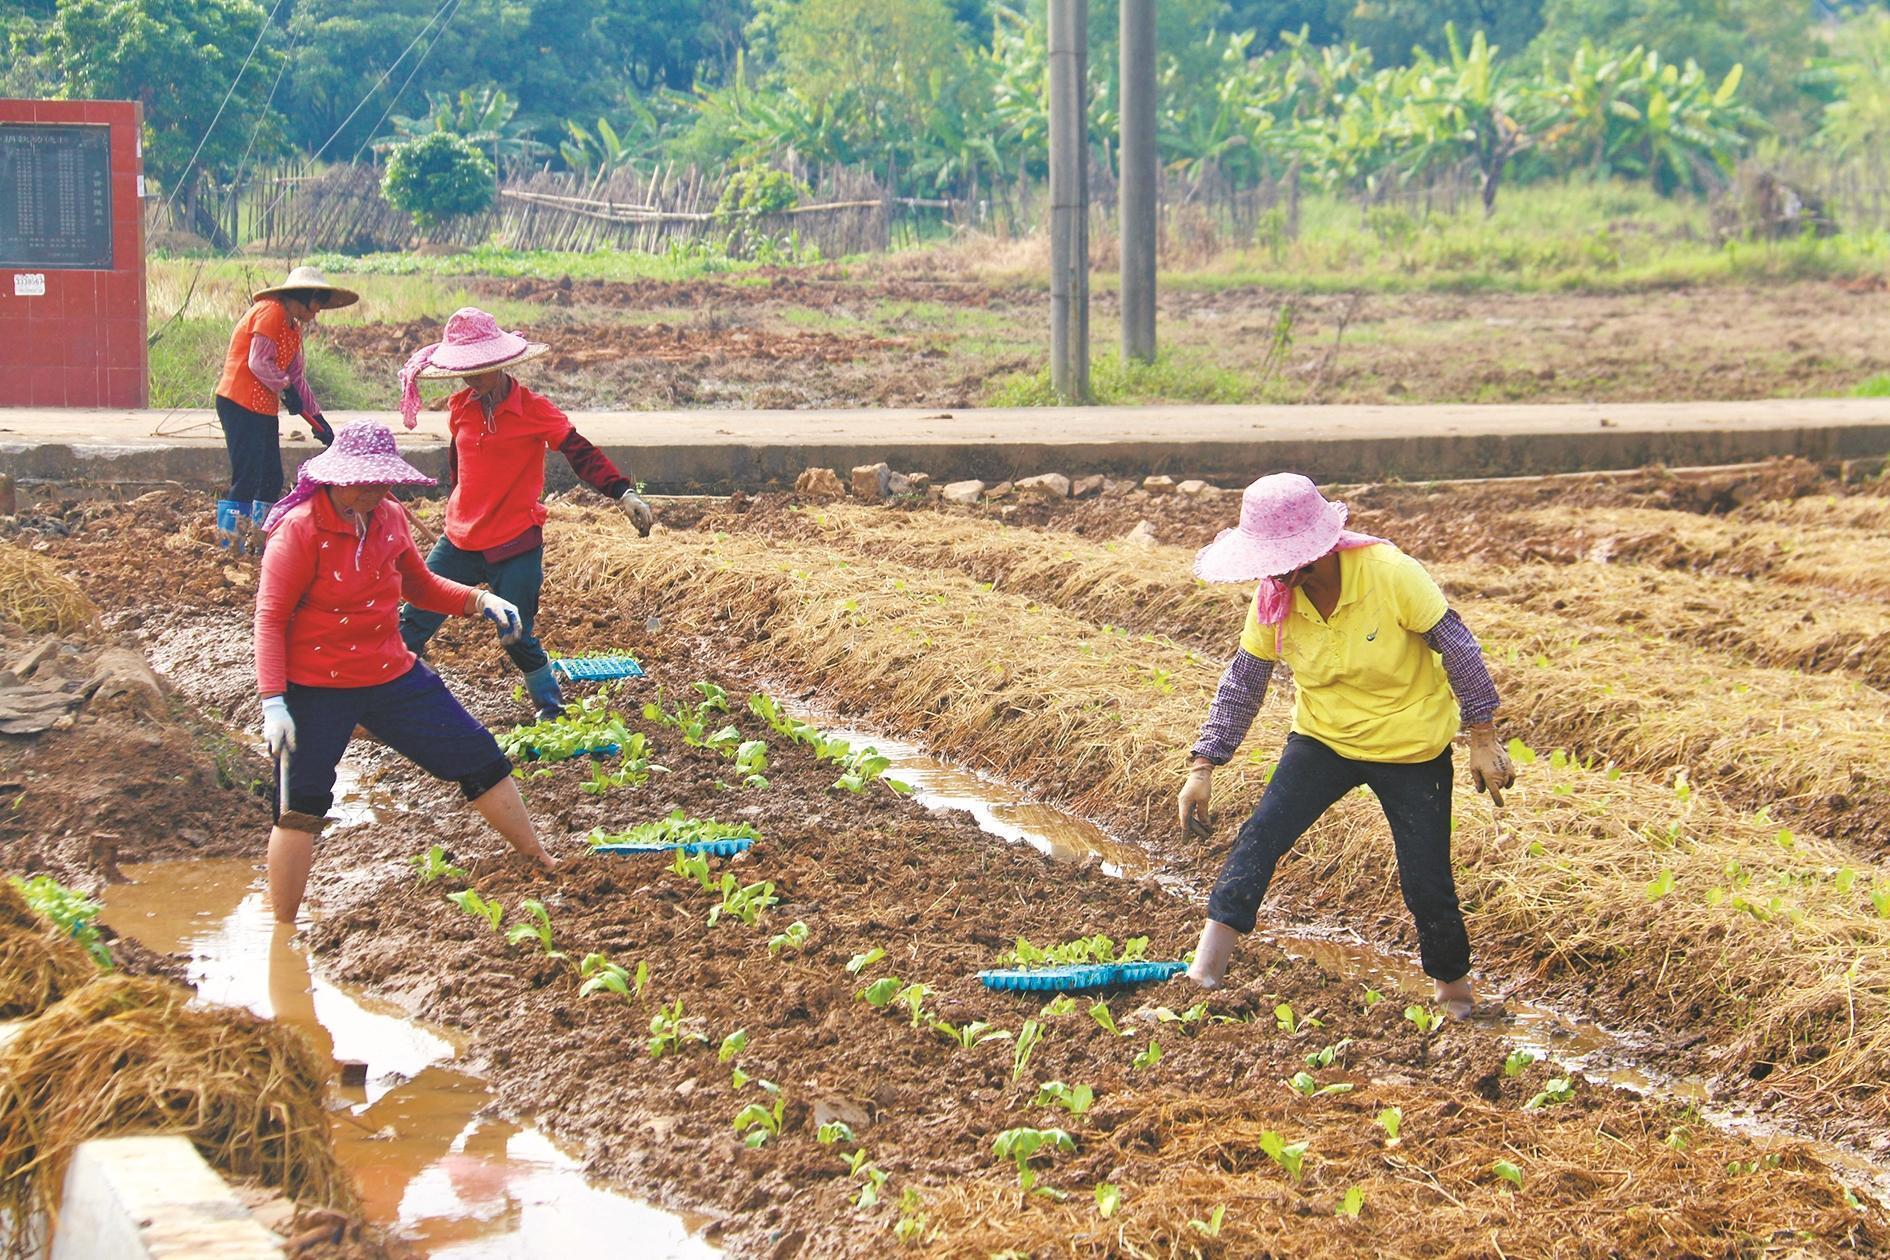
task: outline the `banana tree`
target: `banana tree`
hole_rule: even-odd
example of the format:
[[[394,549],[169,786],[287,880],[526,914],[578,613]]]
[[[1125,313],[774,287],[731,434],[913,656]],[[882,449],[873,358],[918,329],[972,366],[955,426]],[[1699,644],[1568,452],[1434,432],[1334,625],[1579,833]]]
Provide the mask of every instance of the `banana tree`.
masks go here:
[[[1482,201],[1486,216],[1493,214],[1503,174],[1510,161],[1535,143],[1525,120],[1536,109],[1532,92],[1499,59],[1482,30],[1475,32],[1468,50],[1463,47],[1454,24],[1446,24],[1449,65],[1434,64],[1425,56],[1412,68],[1418,73],[1407,114],[1415,143],[1404,163],[1415,172],[1466,157],[1474,162],[1482,179]]]

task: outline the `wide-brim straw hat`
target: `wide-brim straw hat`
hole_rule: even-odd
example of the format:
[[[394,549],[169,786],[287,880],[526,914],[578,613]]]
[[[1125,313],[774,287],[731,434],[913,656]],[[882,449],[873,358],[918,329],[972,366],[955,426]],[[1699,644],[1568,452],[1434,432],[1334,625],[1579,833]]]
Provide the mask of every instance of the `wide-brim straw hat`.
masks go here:
[[[421,379],[452,378],[510,367],[536,358],[548,352],[547,344],[531,342],[517,334],[501,329],[493,315],[468,306],[457,311],[448,319],[441,342],[431,348],[426,363],[416,374]]]
[[[265,297],[300,290],[320,290],[326,293],[322,309],[335,309],[352,305],[359,301],[359,293],[331,283],[319,269],[305,265],[293,268],[284,282],[258,291],[252,297],[252,301],[259,301]]]
[[[1220,533],[1214,541],[1196,553],[1194,575],[1209,582],[1242,582],[1281,576],[1323,557],[1340,543],[1349,512],[1344,504],[1326,500],[1311,480],[1298,474],[1282,473],[1265,476],[1248,486],[1243,495],[1240,524]]]
[[[326,451],[306,461],[301,467],[299,476],[323,485],[346,486],[381,484],[415,486],[436,484],[436,480],[408,463],[399,453],[394,435],[388,426],[378,421],[355,421],[340,426],[336,431],[334,442]]]

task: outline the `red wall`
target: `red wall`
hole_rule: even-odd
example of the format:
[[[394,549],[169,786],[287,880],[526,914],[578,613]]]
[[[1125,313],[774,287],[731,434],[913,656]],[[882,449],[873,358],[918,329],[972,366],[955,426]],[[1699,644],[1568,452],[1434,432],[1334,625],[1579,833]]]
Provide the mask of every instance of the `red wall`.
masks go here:
[[[142,115],[137,102],[0,100],[0,123],[81,123],[110,125],[112,260],[111,271],[0,266],[0,406],[144,407],[148,400],[145,267],[140,192]],[[14,277],[22,273],[45,274],[45,296],[16,296]]]

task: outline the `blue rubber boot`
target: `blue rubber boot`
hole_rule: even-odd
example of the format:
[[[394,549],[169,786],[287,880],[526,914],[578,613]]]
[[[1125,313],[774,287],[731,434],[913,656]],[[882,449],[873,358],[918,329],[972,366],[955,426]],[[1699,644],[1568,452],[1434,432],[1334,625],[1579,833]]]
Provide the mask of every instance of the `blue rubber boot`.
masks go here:
[[[263,528],[270,512],[275,505],[272,501],[255,500],[251,502],[251,550],[260,556],[267,539]]]
[[[540,722],[559,717],[563,712],[561,688],[551,667],[548,663],[524,676],[524,683],[529,696],[536,707],[536,717]]]
[[[246,505],[239,501],[219,499],[216,506],[216,539],[219,546],[230,549],[237,554],[241,554],[242,544],[240,533],[243,524],[248,518],[245,511]]]

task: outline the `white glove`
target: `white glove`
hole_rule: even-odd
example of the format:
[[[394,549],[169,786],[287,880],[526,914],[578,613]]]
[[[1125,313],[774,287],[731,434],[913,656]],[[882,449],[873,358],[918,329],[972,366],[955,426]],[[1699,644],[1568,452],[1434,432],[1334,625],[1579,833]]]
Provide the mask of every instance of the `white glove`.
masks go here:
[[[630,520],[640,536],[647,537],[651,531],[654,521],[653,511],[641,497],[632,491],[626,491],[617,501],[619,508]]]
[[[477,596],[478,613],[496,624],[500,643],[508,645],[514,643],[522,636],[523,630],[520,612],[514,604],[488,591],[480,591]]]
[[[293,751],[296,746],[296,735],[294,722],[284,697],[280,695],[264,697],[261,703],[263,719],[263,737],[272,757],[279,758],[284,751]]]

